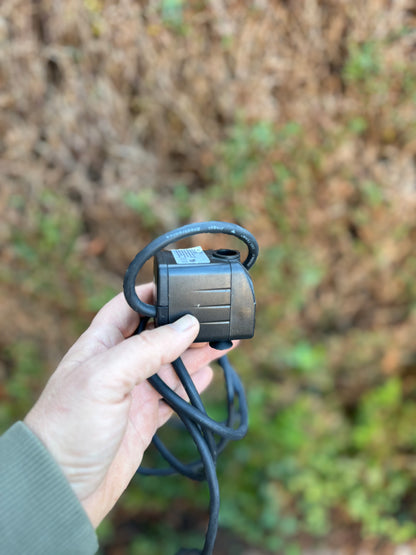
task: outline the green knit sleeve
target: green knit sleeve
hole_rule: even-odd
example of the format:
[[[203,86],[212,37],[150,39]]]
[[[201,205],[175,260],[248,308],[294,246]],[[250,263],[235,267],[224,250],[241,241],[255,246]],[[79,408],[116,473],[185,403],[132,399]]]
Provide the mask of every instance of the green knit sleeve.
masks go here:
[[[96,534],[80,503],[59,467],[42,443],[22,422],[18,422],[0,437],[0,553],[12,555],[92,555],[98,550],[98,544]]]

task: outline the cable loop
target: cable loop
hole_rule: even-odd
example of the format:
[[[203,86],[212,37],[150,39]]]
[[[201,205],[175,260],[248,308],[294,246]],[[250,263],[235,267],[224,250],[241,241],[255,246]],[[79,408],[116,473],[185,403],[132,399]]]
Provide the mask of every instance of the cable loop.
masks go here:
[[[176,412],[191,436],[201,458],[191,463],[183,463],[170,452],[156,434],[152,440],[153,444],[168,463],[170,467],[160,469],[138,468],[138,474],[162,476],[179,473],[194,480],[207,481],[210,496],[209,509],[210,515],[203,550],[181,548],[177,555],[212,555],[217,532],[220,501],[218,480],[216,473],[216,459],[230,440],[241,439],[246,434],[248,426],[248,411],[244,388],[237,374],[225,354],[217,361],[223,371],[226,388],[227,414],[225,422],[219,422],[209,417],[196,388],[181,358],[174,361],[172,365],[189,398],[189,403],[176,394],[157,374],[147,380],[158,392],[169,406]],[[138,274],[144,263],[172,242],[194,235],[204,233],[217,233],[234,235],[248,246],[248,254],[243,264],[248,269],[252,267],[258,255],[258,246],[255,237],[242,227],[230,223],[213,221],[187,225],[165,234],[154,240],[138,253],[129,266],[124,279],[124,294],[129,305],[141,315],[140,324],[135,333],[139,334],[145,329],[149,318],[156,317],[156,307],[140,301],[135,289],[135,282]]]
[[[135,284],[137,276],[144,264],[158,252],[170,244],[181,239],[198,234],[213,233],[228,234],[236,237],[246,244],[248,248],[248,254],[243,264],[247,270],[251,268],[257,259],[258,253],[258,245],[254,236],[249,232],[240,226],[226,222],[220,222],[212,221],[186,225],[175,230],[164,234],[151,242],[144,249],[138,253],[130,264],[125,275],[123,287],[126,299],[131,308],[140,314],[150,317],[156,317],[156,310],[155,306],[145,303],[139,299],[135,289]]]

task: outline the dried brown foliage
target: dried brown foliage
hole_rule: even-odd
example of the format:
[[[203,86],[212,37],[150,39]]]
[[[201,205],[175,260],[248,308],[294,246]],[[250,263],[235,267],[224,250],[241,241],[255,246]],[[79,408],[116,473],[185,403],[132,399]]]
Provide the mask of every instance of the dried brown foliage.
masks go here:
[[[266,317],[256,344],[247,349],[253,361],[270,374],[270,365],[283,363],[275,353],[277,332],[282,347],[301,337],[324,344],[341,404],[354,408],[361,394],[391,375],[401,375],[408,391],[414,391],[416,298],[414,253],[416,196],[416,77],[415,6],[411,0],[302,0],[256,0],[252,2],[217,0],[184,3],[176,15],[163,12],[166,2],[133,0],[2,0],[0,7],[0,271],[1,318],[0,345],[7,346],[23,337],[39,341],[50,370],[75,333],[71,325],[80,311],[85,321],[90,316],[79,271],[65,271],[66,255],[48,254],[48,239],[38,265],[48,263],[63,287],[56,292],[29,280],[25,260],[21,252],[27,242],[35,253],[45,225],[57,212],[65,233],[73,234],[68,253],[73,265],[103,275],[103,283],[117,287],[128,261],[153,234],[188,220],[221,218],[237,220],[257,235],[265,256],[257,276],[260,313]],[[253,154],[255,163],[235,188],[226,180],[234,175],[224,151],[236,126],[249,126],[268,121],[276,131],[295,121],[302,130],[294,137],[286,137]],[[302,272],[291,259],[276,271],[267,257],[279,243],[305,258],[307,252],[321,276],[305,289],[299,302],[285,304],[302,279]],[[188,191],[186,216],[178,209],[177,184]],[[145,202],[137,214],[125,200],[138,193]],[[276,194],[276,166],[288,170]],[[288,399],[296,396],[298,383],[286,384]],[[277,271],[288,284],[282,290],[273,280]],[[60,244],[52,241],[50,251],[59,251]],[[67,231],[71,221],[78,223],[75,231]],[[211,193],[213,180],[222,192]]]

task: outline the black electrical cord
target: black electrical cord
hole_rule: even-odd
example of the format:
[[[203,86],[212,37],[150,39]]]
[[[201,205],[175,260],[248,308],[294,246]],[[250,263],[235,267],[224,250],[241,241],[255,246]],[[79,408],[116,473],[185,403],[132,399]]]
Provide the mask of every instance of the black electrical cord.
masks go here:
[[[172,365],[189,398],[189,403],[176,394],[157,374],[147,379],[159,393],[167,404],[176,412],[193,439],[200,456],[199,460],[186,464],[177,459],[166,447],[156,434],[152,440],[154,445],[169,464],[170,468],[156,469],[138,468],[140,474],[161,476],[179,473],[194,480],[207,481],[210,496],[209,511],[210,515],[204,544],[202,551],[181,549],[177,555],[193,554],[212,555],[218,527],[218,520],[220,503],[219,488],[216,472],[216,462],[219,454],[230,440],[241,439],[246,434],[248,425],[248,410],[243,386],[237,374],[231,365],[226,355],[217,360],[222,369],[226,386],[227,404],[227,419],[223,422],[217,422],[208,416],[198,392],[180,357]],[[243,228],[232,223],[211,221],[187,225],[165,234],[154,240],[138,253],[127,270],[124,280],[124,293],[128,304],[142,317],[136,333],[141,333],[146,327],[148,320],[156,316],[156,307],[140,301],[135,289],[136,278],[144,263],[161,250],[173,242],[193,235],[205,233],[216,233],[233,235],[245,243],[248,248],[248,254],[243,264],[247,270],[254,264],[258,255],[258,244],[253,235]]]

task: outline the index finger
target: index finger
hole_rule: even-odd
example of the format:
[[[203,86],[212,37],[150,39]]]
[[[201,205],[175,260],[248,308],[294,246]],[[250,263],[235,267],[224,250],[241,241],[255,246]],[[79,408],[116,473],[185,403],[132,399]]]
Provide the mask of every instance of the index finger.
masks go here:
[[[68,364],[84,362],[90,358],[106,350],[110,349],[132,335],[139,324],[140,317],[128,304],[124,296],[121,292],[102,307],[92,321],[89,327],[80,337],[69,350],[62,361]],[[154,283],[147,283],[136,288],[137,293],[143,301],[149,303],[153,302],[154,290]]]
[[[89,329],[110,326],[114,328],[120,332],[124,338],[130,337],[138,326],[140,319],[139,315],[130,307],[125,299],[124,294],[120,293],[102,307],[92,321]],[[146,303],[152,303],[154,295],[154,285],[152,282],[136,287],[137,295]]]

